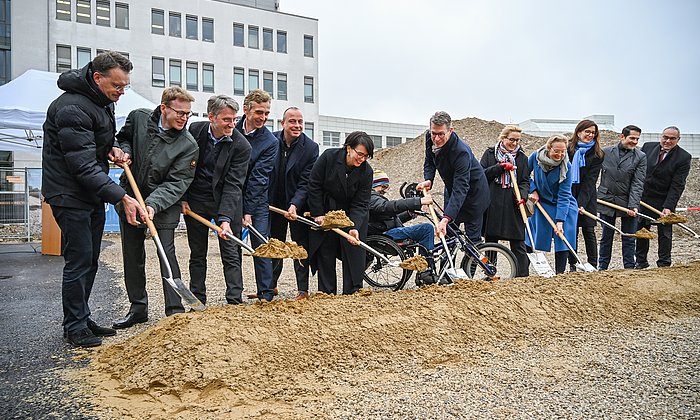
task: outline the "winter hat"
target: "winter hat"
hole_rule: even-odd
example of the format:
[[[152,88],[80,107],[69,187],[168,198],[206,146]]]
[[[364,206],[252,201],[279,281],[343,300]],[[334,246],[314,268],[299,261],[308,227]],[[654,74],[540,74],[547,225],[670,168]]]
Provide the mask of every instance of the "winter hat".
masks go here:
[[[387,175],[384,171],[378,170],[373,172],[373,179],[372,188],[382,185],[388,184],[390,183],[389,179]]]

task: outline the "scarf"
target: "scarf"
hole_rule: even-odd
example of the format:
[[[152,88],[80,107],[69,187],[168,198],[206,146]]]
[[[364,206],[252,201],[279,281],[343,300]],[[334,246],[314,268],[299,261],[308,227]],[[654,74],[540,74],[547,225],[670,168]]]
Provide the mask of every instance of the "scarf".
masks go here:
[[[596,144],[596,140],[592,140],[591,142],[587,143],[581,142],[583,141],[578,141],[576,150],[573,156],[571,164],[571,170],[572,184],[576,184],[580,183],[580,168],[586,165],[585,154]]]
[[[507,150],[503,145],[502,141],[500,141],[494,146],[495,152],[495,157],[498,164],[502,163],[509,162],[515,166],[515,161],[517,154],[520,149],[519,144],[513,152]],[[496,178],[495,182],[498,184],[500,183],[503,189],[510,188],[512,187],[512,182],[511,177],[509,171],[503,171],[500,177]],[[513,172],[517,177],[517,168],[514,167]]]
[[[568,170],[567,166],[568,160],[568,154],[564,153],[564,157],[561,161],[557,162],[550,158],[547,153],[546,146],[543,146],[537,151],[536,158],[538,165],[546,172],[548,172],[560,165],[559,183],[563,182],[566,178]]]

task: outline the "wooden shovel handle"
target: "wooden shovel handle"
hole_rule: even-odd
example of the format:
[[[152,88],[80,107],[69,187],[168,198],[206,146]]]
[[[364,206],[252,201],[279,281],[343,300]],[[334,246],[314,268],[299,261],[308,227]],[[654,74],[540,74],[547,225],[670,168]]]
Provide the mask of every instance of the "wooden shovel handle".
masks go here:
[[[122,167],[132,189],[135,197],[145,212],[148,213],[146,204],[138,187],[135,179],[128,165],[124,164]],[[152,220],[147,216],[145,222],[150,231],[152,236],[156,238],[158,237],[158,233]]]
[[[559,232],[555,222],[554,222],[546,211],[539,202],[538,200],[535,204],[549,223],[560,238],[564,240],[565,238],[563,234],[563,232]]]
[[[613,203],[608,202],[597,198],[597,202],[604,205],[614,209],[622,212],[626,214],[626,213],[630,210],[626,208]]]
[[[642,201],[640,201],[641,206],[642,206],[657,214],[661,216],[663,216],[663,213],[657,209],[646,203]]]
[[[285,210],[269,205],[268,207],[270,211],[272,211],[279,214],[283,216],[286,216],[288,212]],[[295,217],[294,217],[295,219],[297,218]]]
[[[594,220],[598,221],[599,218],[595,215],[589,212],[582,208],[578,210],[582,213],[580,214],[582,214]]]
[[[439,220],[436,213],[433,203],[429,203],[431,204],[428,204],[429,212],[430,213],[436,228],[437,228],[438,224],[439,224]],[[438,233],[437,231],[439,237],[443,237],[440,231],[438,229]],[[423,193],[424,197],[426,193],[424,189]]]
[[[201,223],[214,230],[219,233],[223,230],[221,227],[215,224],[196,213],[188,209],[189,210],[186,210],[184,214],[191,217]]]

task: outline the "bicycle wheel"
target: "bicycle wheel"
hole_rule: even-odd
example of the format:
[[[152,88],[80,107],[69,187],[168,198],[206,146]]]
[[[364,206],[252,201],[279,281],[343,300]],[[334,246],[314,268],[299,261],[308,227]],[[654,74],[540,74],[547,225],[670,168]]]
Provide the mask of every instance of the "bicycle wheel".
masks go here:
[[[399,290],[403,287],[410,277],[411,271],[389,265],[382,259],[370,252],[367,252],[364,279],[369,285],[377,288]],[[387,258],[391,262],[399,262],[404,259],[405,255],[401,248],[393,241],[386,237],[378,235],[369,235],[365,241],[367,245],[376,250]]]
[[[476,246],[481,258],[486,258],[486,264],[492,265],[495,269],[495,274],[491,275],[479,264],[479,261],[468,253],[464,256],[461,265],[468,277],[481,280],[493,280],[513,278],[517,272],[517,263],[514,254],[506,247],[498,243],[481,243]]]

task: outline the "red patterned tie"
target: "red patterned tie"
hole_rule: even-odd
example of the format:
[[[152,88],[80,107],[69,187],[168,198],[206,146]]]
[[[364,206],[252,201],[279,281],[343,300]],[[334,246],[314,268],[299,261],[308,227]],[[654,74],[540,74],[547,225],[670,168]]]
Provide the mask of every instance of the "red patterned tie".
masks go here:
[[[666,155],[668,152],[665,150],[661,149],[660,151],[658,163],[661,163],[664,159]]]

